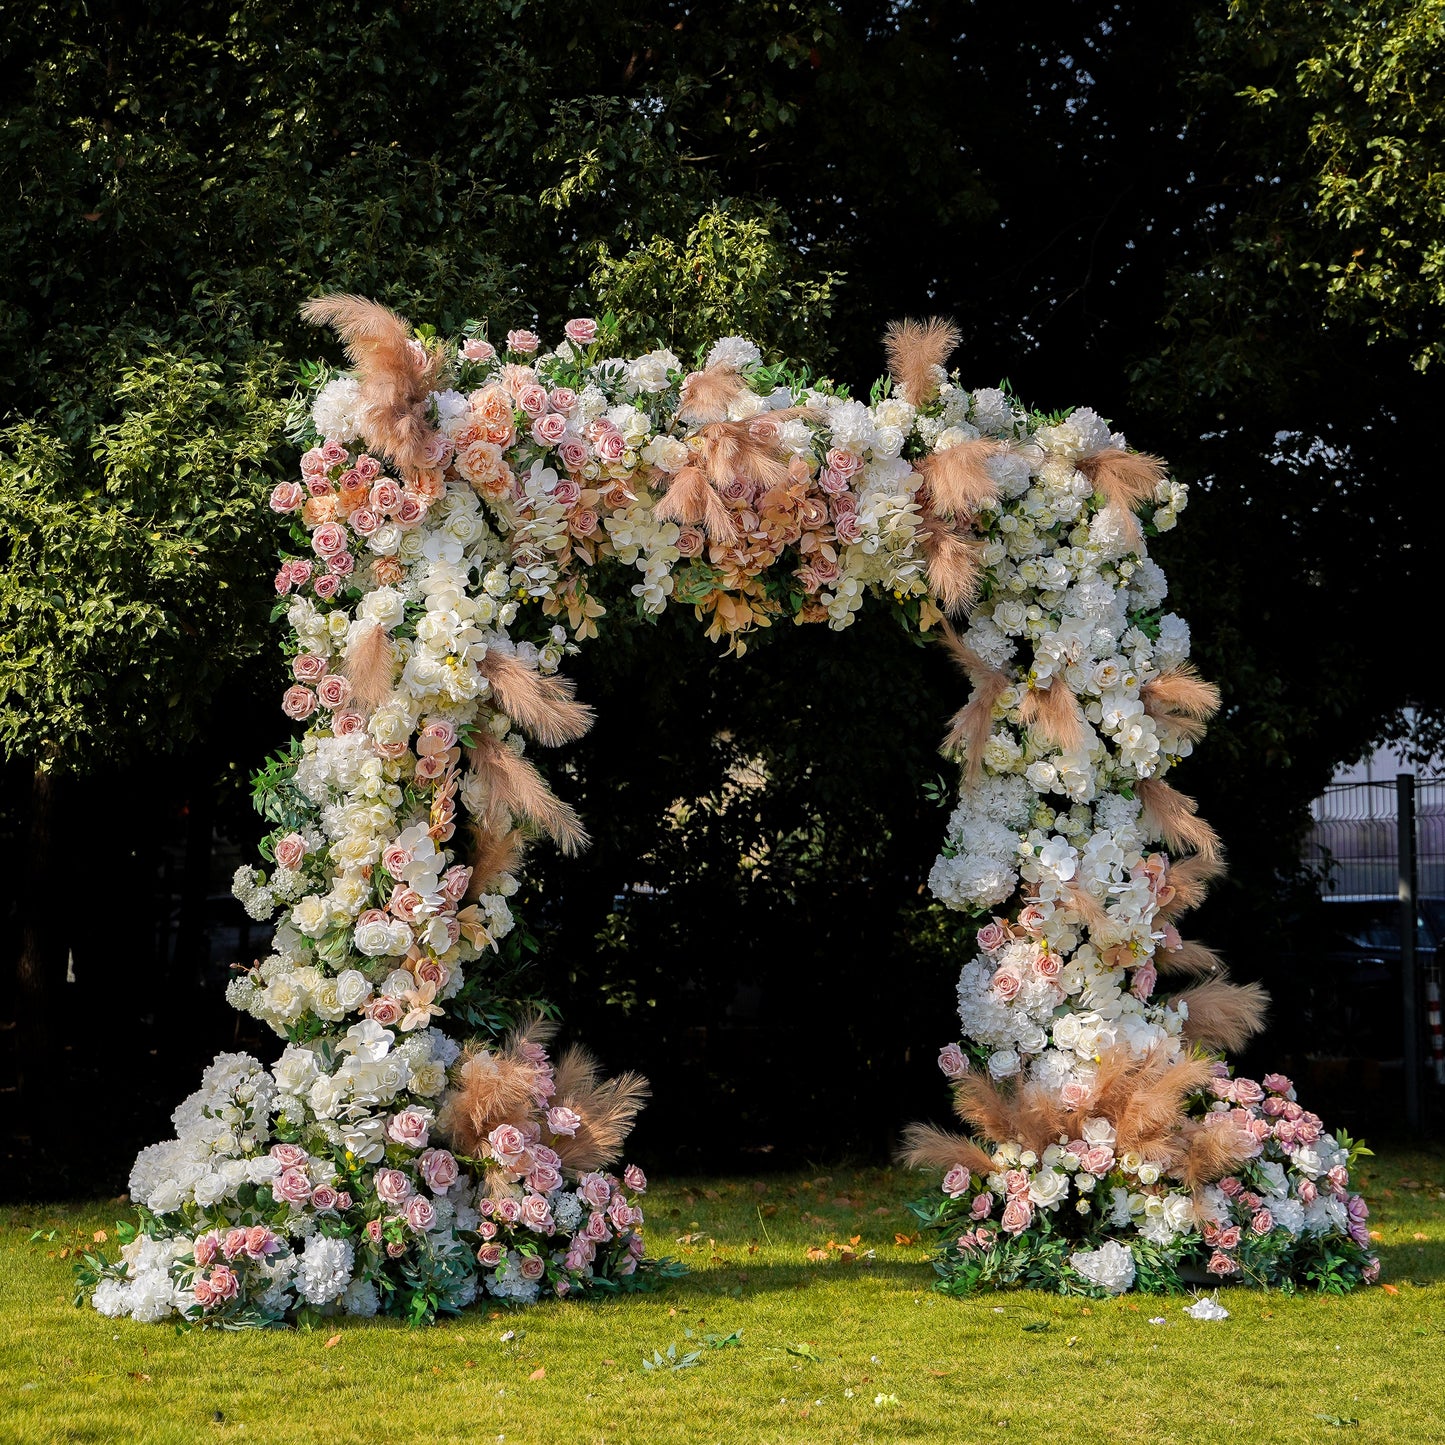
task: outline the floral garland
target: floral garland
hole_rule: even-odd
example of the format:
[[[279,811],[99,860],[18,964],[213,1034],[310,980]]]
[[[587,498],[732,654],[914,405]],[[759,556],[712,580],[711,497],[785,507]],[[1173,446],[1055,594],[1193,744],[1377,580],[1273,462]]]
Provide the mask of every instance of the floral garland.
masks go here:
[[[958,989],[966,1046],[944,1050],[944,1069],[963,1089],[993,1088],[994,1154],[935,1133],[915,1161],[946,1166],[944,1198],[918,1208],[948,1240],[939,1264],[948,1288],[1023,1280],[1109,1290],[1136,1277],[1114,1253],[1058,1255],[1059,1239],[1181,1262],[1198,1238],[1243,1267],[1291,1257],[1283,1236],[1364,1246],[1362,1205],[1345,1191],[1347,1155],[1274,1079],[1269,1096],[1190,1055],[1190,1002],[1154,999],[1160,952],[1198,961],[1165,920],[1172,900],[1197,897],[1209,873],[1154,847],[1202,842],[1152,788],[1198,736],[1197,717],[1152,685],[1186,670],[1188,627],[1160,609],[1167,588],[1144,537],[1173,526],[1188,494],[1086,410],[1044,418],[996,388],[967,392],[940,365],[957,339],[948,327],[902,325],[889,334],[892,373],[867,402],[764,363],[752,342],[725,337],[692,372],[665,349],[628,359],[609,355],[609,326],[578,317],[553,350],[519,329],[498,349],[479,326],[443,341],[358,298],[326,297],[308,309],[347,339],[352,371],[313,369],[290,422],[302,473],[270,496],[294,541],[275,578],[292,677],[280,704],[306,733],[257,777],[257,805],[275,826],[234,890],[255,919],[278,918],[271,955],[239,973],[227,996],[287,1041],[270,1070],[246,1055],[221,1055],[174,1117],[176,1139],[141,1151],[129,1184],[142,1224],[115,1261],[88,1255],[80,1278],[103,1314],[243,1325],[382,1309],[420,1322],[486,1295],[508,1300],[640,1287],[670,1271],[642,1249],[641,1172],[609,1173],[645,1088],[635,1077],[603,1082],[575,1049],[553,1066],[537,1019],[508,1028],[506,990],[519,956],[513,911],[522,842],[546,834],[567,850],[585,841],[579,819],[548,790],[529,753],[579,736],[591,720],[557,669],[602,623],[617,592],[645,618],[682,603],[736,654],[753,631],[784,620],[846,628],[868,594],[886,598],[913,628],[944,630],[976,689],[949,737],[968,781],[929,883],[942,902],[982,922]],[[1181,1067],[1177,1103],[1232,1123],[1212,1177],[1186,1189],[1162,1183],[1179,1141],[1131,1156],[1100,1102],[1101,1074]],[[1045,1092],[1057,1108],[1050,1137],[1007,1113],[1006,1090]],[[1233,1219],[1243,1209],[1264,1245],[1249,1251]],[[1245,1132],[1270,1156],[1236,1160]],[[1353,1254],[1329,1279],[1375,1268]],[[945,622],[977,601],[961,637]],[[1074,1229],[1059,1226],[1072,1188]]]

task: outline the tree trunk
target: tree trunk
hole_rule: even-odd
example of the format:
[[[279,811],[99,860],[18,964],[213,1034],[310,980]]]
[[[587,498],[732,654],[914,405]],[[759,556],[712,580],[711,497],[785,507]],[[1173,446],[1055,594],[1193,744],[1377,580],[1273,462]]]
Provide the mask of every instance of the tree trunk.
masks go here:
[[[66,937],[61,932],[66,908],[55,885],[54,828],[56,781],[53,771],[37,766],[33,772],[23,872],[20,949],[17,964],[17,1058],[19,1091],[23,1098],[31,1081],[39,1078],[51,1046],[50,1011],[54,1003],[56,961],[64,957]]]

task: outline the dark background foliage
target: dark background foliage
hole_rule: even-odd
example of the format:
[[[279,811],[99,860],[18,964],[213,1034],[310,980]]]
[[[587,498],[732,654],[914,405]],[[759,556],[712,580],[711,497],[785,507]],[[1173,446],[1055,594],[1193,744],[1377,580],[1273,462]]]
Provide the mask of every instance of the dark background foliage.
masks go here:
[[[543,327],[616,299],[638,340],[692,347],[731,325],[864,389],[879,368],[878,334],[893,315],[941,312],[960,321],[965,384],[1010,383],[1039,406],[1093,405],[1194,486],[1191,509],[1158,551],[1226,706],[1186,778],[1232,852],[1233,869],[1195,930],[1282,995],[1270,1061],[1297,1055],[1295,932],[1308,891],[1294,862],[1309,803],[1337,765],[1414,718],[1427,739],[1445,712],[1432,646],[1430,419],[1439,412],[1439,295],[1403,271],[1431,246],[1430,177],[1440,174],[1437,94],[1438,35],[1426,24],[1412,59],[1382,64],[1379,36],[1420,24],[1428,4],[969,2],[677,5],[654,0],[421,0],[403,5],[0,5],[7,87],[0,101],[0,394],[5,415],[0,608],[0,803],[8,1015],[6,1188],[46,1193],[122,1186],[127,1163],[218,1048],[275,1046],[248,1036],[222,999],[226,963],[254,948],[224,890],[259,830],[246,805],[245,777],[285,737],[267,600],[268,528],[240,520],[295,458],[251,442],[292,363],[335,348],[296,321],[298,302],[324,288],[356,289],[444,329],[471,317]],[[845,632],[777,628],[739,661],[717,657],[689,616],[611,627],[572,665],[599,725],[555,770],[596,837],[580,863],[534,854],[526,914],[542,943],[538,984],[609,1064],[647,1069],[658,1095],[635,1141],[642,1160],[671,1168],[885,1152],[903,1121],[944,1110],[933,1054],[952,1036],[956,942],[921,890],[944,820],[921,786],[942,771],[935,742],[964,685],[881,612]],[[88,584],[105,600],[82,627],[58,627]],[[219,380],[231,401],[195,399],[199,374]],[[126,598],[147,601],[148,631],[127,624]],[[1366,208],[1338,197],[1374,178]]]

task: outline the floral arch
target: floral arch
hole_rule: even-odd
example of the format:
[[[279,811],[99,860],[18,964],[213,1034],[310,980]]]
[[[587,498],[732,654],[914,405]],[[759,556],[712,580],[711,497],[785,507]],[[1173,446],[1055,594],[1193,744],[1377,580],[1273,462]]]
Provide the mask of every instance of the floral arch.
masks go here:
[[[591,721],[560,669],[607,621],[593,582],[603,567],[624,569],[639,614],[691,605],[711,637],[740,654],[754,629],[791,623],[845,628],[870,596],[946,642],[972,687],[944,742],[963,767],[959,800],[929,886],[961,919],[960,1042],[939,1057],[972,1137],[914,1125],[905,1157],[943,1174],[942,1189],[913,1208],[937,1237],[943,1289],[1022,1283],[1081,1293],[1179,1287],[1190,1278],[1343,1288],[1374,1277],[1363,1202],[1348,1189],[1353,1148],[1300,1106],[1287,1078],[1239,1079],[1222,1059],[1261,1026],[1263,994],[1225,981],[1219,960],[1175,927],[1222,869],[1219,841],[1168,776],[1191,751],[1219,697],[1190,667],[1188,625],[1164,608],[1167,586],[1147,539],[1176,525],[1188,491],[1087,409],[1041,416],[999,389],[966,390],[943,369],[958,335],[941,321],[889,327],[890,376],[864,401],[769,365],[745,339],[722,339],[691,372],[669,351],[613,357],[608,324],[577,318],[552,350],[530,331],[441,339],[360,298],[329,295],[306,308],[345,339],[352,370],[313,369],[287,429],[303,453],[300,479],[275,487],[270,507],[289,518],[293,547],[276,576],[292,676],[281,705],[306,731],[258,778],[257,805],[275,828],[234,889],[254,918],[279,918],[272,953],[236,977],[227,996],[288,1041],[276,1065],[222,1054],[174,1116],[177,1138],[142,1151],[130,1179],[142,1226],[115,1263],[93,1259],[85,1279],[104,1314],[265,1325],[320,1311],[430,1318],[476,1300],[638,1288],[668,1271],[643,1251],[640,1170],[612,1172],[647,1085],[634,1075],[606,1081],[578,1048],[552,1059],[544,1021],[505,1024],[496,1003],[523,843],[543,835],[568,852],[586,842],[581,819],[549,789],[533,755],[582,735]]]

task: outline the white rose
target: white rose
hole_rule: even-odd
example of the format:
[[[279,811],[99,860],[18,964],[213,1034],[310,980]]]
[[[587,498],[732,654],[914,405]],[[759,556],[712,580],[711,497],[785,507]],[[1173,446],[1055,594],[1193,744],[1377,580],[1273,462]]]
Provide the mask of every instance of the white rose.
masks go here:
[[[296,1095],[304,1094],[318,1073],[318,1062],[312,1050],[289,1045],[272,1069],[279,1091]]]
[[[394,934],[390,923],[384,919],[374,919],[356,926],[353,935],[354,946],[366,957],[379,957],[389,955],[393,952],[393,944]],[[358,972],[356,976],[365,984],[365,980]]]
[[[292,909],[291,920],[300,932],[311,939],[319,938],[326,930],[330,921],[330,911],[325,899],[318,895],[313,895],[299,901]]]
[[[357,609],[357,616],[365,621],[390,629],[399,624],[405,616],[405,598],[391,586],[382,586],[371,591],[365,595]],[[332,614],[344,617],[344,613]]]
[[[1029,1186],[1029,1197],[1035,1205],[1041,1208],[1052,1208],[1058,1205],[1068,1192],[1068,1180],[1066,1175],[1051,1169],[1045,1169],[1035,1175]]]
[[[359,970],[349,968],[336,977],[338,1003],[347,1011],[359,1009],[369,996],[371,991],[369,982]]]
[[[199,1177],[194,1186],[194,1195],[196,1203],[203,1208],[209,1207],[220,1201],[227,1193],[226,1181],[219,1173],[209,1172]]]
[[[640,454],[642,461],[649,465],[669,473],[674,473],[682,469],[688,462],[690,453],[685,443],[676,438],[664,436],[657,436],[642,449]]]
[[[1001,601],[995,606],[992,616],[993,624],[1006,635],[1018,635],[1024,631],[1027,621],[1027,610],[1025,604],[1015,599],[1009,598]]]
[[[367,540],[368,549],[374,554],[380,556],[394,555],[399,549],[404,535],[399,526],[392,522],[383,522]]]
[[[316,1117],[324,1119],[335,1118],[347,1102],[347,1091],[343,1081],[334,1076],[323,1074],[316,1078],[311,1086],[308,1096],[308,1101]]]

